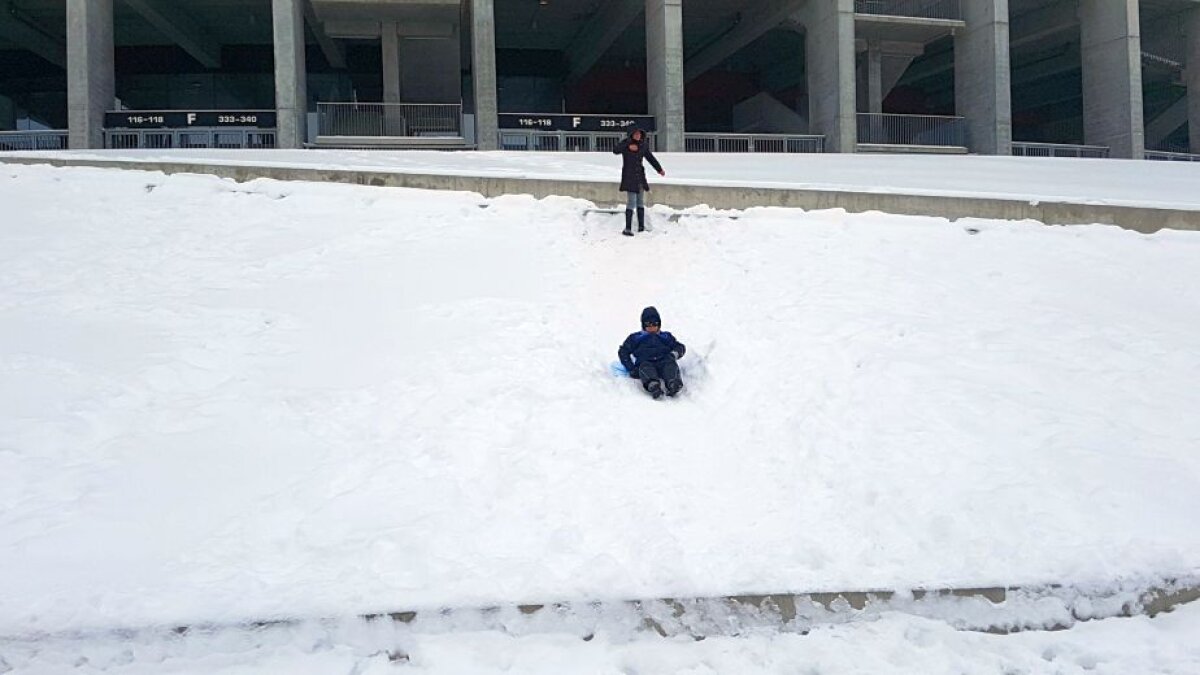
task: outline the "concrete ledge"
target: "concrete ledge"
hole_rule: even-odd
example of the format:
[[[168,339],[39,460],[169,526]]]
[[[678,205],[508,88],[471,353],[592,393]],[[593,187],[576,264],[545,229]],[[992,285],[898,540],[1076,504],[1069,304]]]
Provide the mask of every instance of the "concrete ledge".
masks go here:
[[[811,210],[843,209],[854,214],[873,211],[904,215],[1003,220],[1033,220],[1048,224],[1100,224],[1113,225],[1148,234],[1163,229],[1200,230],[1200,211],[1178,209],[1056,202],[1034,202],[1011,199],[896,194],[829,190],[801,190],[763,187],[699,186],[659,183],[653,187],[652,202],[680,209],[702,204],[721,209],[745,209],[755,207],[781,207]],[[14,157],[0,157],[0,163],[70,167],[89,167],[213,175],[243,182],[261,178],[289,181],[331,182],[384,187],[397,187],[474,192],[489,198],[509,194],[528,194],[538,198],[558,195],[576,197],[604,205],[624,201],[613,182],[500,177],[443,175],[359,170],[187,163]]]
[[[844,623],[890,612],[900,612],[945,621],[957,629],[998,634],[1067,629],[1080,622],[1118,617],[1155,616],[1200,599],[1200,579],[1189,577],[1134,584],[1070,585],[947,588],[796,593],[632,600],[605,600],[492,605],[480,607],[418,607],[344,615],[350,621],[403,623],[418,629],[469,625],[471,630],[508,630],[521,625],[525,631],[578,633],[586,639],[597,631],[619,626],[669,637],[703,638],[765,629],[804,633],[817,626]],[[251,630],[337,620],[333,617],[274,616],[229,623],[203,623],[169,626],[107,628],[63,634],[40,633],[0,636],[0,640],[36,640],[52,637],[77,639],[116,634],[124,637],[187,633],[193,631]]]

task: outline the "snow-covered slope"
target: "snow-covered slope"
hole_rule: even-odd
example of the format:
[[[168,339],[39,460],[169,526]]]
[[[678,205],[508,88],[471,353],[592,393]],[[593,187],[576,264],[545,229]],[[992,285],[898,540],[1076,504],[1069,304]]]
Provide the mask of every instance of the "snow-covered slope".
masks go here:
[[[615,216],[583,214],[583,202],[263,181],[241,185],[213,178],[99,170],[3,166],[0,177],[0,635],[94,627],[341,615],[391,609],[579,599],[1144,579],[1200,572],[1200,452],[1200,264],[1200,234],[1171,232],[1147,236],[1115,229],[755,209],[740,216],[650,214],[654,232],[627,240]],[[686,395],[655,403],[607,368],[648,303],[688,347]]]

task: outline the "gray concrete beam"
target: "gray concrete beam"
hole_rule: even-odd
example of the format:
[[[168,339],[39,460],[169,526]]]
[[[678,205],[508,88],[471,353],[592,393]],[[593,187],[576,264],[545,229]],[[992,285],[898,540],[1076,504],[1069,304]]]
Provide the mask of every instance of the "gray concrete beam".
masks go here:
[[[302,148],[306,138],[307,99],[304,15],[302,5],[306,0],[272,0],[272,17],[274,40],[276,107],[278,116],[277,146],[281,148]]]
[[[684,79],[689,82],[713,68],[770,30],[778,26],[806,5],[806,0],[760,0],[749,7],[736,25],[722,37],[688,58],[684,64]]]
[[[825,135],[827,152],[855,152],[857,144],[855,38],[855,17],[853,0],[810,0],[800,16],[806,28],[806,50],[809,102],[810,133]]]
[[[344,51],[341,46],[327,31],[324,24],[315,13],[311,0],[305,0],[303,7],[306,21],[325,57],[330,66],[336,69],[345,69],[347,65]]]
[[[1186,44],[1186,66],[1184,74],[1186,79],[1187,90],[1190,151],[1195,152],[1200,152],[1200,8],[1188,12],[1185,18],[1187,39]]]
[[[1080,69],[1080,61],[1078,57],[1078,53],[1074,48],[1059,55],[1021,67],[1012,69],[1012,87],[1017,88]]]
[[[0,37],[30,51],[49,62],[65,69],[67,65],[66,49],[63,42],[13,11],[11,7],[0,6]]]
[[[475,135],[477,148],[481,150],[495,150],[499,148],[498,127],[498,106],[496,70],[494,0],[471,0],[472,69],[473,87],[475,107]]]
[[[600,8],[571,42],[571,48],[566,50],[567,68],[566,83],[575,83],[585,75],[643,11],[644,7],[642,0],[609,0],[600,4]]]
[[[966,119],[969,151],[982,154],[1010,155],[1012,143],[1012,115],[1009,48],[1008,0],[974,0],[963,5],[966,28],[955,35],[955,112]]]
[[[115,104],[115,84],[112,0],[67,0],[67,68],[69,145],[70,149],[94,149],[103,147],[103,133],[104,113]]]
[[[683,45],[682,0],[646,0],[645,7],[648,112],[655,117],[657,126],[656,140],[657,148],[664,151],[684,152],[685,114],[683,67]]]
[[[345,19],[322,20],[322,25],[326,34],[334,38],[351,39],[377,39],[381,37],[381,22],[377,20]],[[432,39],[449,39],[458,37],[457,24],[446,21],[410,21],[406,20],[401,23],[393,22],[397,27],[397,32],[401,38]]]
[[[910,85],[941,76],[953,71],[955,67],[955,58],[952,50],[946,50],[932,54],[908,70],[902,78],[903,82]]]
[[[1026,84],[1016,90],[1017,98],[1020,102],[1022,111],[1031,108],[1043,108],[1067,102],[1077,102],[1080,97],[1080,91],[1073,87],[1065,87],[1062,80],[1048,78],[1037,82]],[[1076,142],[1082,143],[1084,139],[1080,138]]]
[[[1009,22],[1011,39],[1010,50],[1073,28],[1080,22],[1077,13],[1077,2],[1073,0],[1060,0],[1060,1],[1020,15],[1011,17]],[[973,4],[968,2],[963,5]]]
[[[221,45],[181,9],[181,3],[173,3],[162,0],[122,0],[125,4],[135,11],[164,35],[177,44],[206,68],[217,69],[221,64]]]
[[[1189,101],[1187,95],[1177,101],[1152,120],[1147,122],[1145,131],[1146,147],[1152,149],[1160,149],[1160,146],[1165,139],[1181,127],[1189,122],[1188,118],[1189,112]]]
[[[1113,158],[1142,159],[1144,154],[1143,103],[1139,14],[1139,0],[1080,0],[1079,8],[1081,41],[1085,143],[1110,147]]]

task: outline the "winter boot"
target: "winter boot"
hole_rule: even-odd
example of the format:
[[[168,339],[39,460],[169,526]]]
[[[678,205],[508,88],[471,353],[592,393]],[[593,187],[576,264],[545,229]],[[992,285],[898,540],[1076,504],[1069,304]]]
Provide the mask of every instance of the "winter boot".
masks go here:
[[[645,209],[640,206],[637,210],[638,228],[638,232],[645,232]]]
[[[663,392],[661,384],[658,380],[653,380],[646,384],[645,388],[647,392],[653,399],[658,400],[663,396]]]
[[[625,219],[626,223],[625,228],[622,234],[626,236],[633,236],[632,228],[632,220],[633,212],[628,209],[625,212]]]
[[[683,389],[683,381],[675,380],[667,383],[666,388],[666,395],[669,397],[674,397]]]

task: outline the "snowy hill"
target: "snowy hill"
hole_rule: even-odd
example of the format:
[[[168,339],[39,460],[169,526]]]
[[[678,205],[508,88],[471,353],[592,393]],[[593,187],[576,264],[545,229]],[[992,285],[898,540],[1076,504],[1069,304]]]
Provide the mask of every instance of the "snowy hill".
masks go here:
[[[1200,574],[1200,416],[1200,234],[1166,231],[1148,236],[1117,229],[764,209],[737,214],[651,212],[652,232],[626,240],[616,216],[584,213],[584,202],[261,181],[243,185],[210,177],[3,165],[0,178],[0,637],[125,627],[339,616],[414,608],[784,592],[1154,581]],[[608,371],[618,345],[651,303],[688,350],[683,397],[657,403]],[[1178,645],[1160,672],[1195,672],[1200,624],[1193,607],[1149,628],[1154,646]],[[940,624],[894,617],[869,628],[881,650],[912,630],[951,650],[990,651]],[[587,672],[620,672],[622,657],[644,672],[676,672],[608,651]],[[0,660],[55,672],[52,663],[0,641]],[[735,649],[806,650],[798,635],[779,635]],[[518,649],[477,635],[464,654]],[[288,647],[310,657],[309,634],[288,634]],[[1110,642],[1106,623],[1080,639],[1093,646]],[[784,661],[758,670],[790,673]]]

